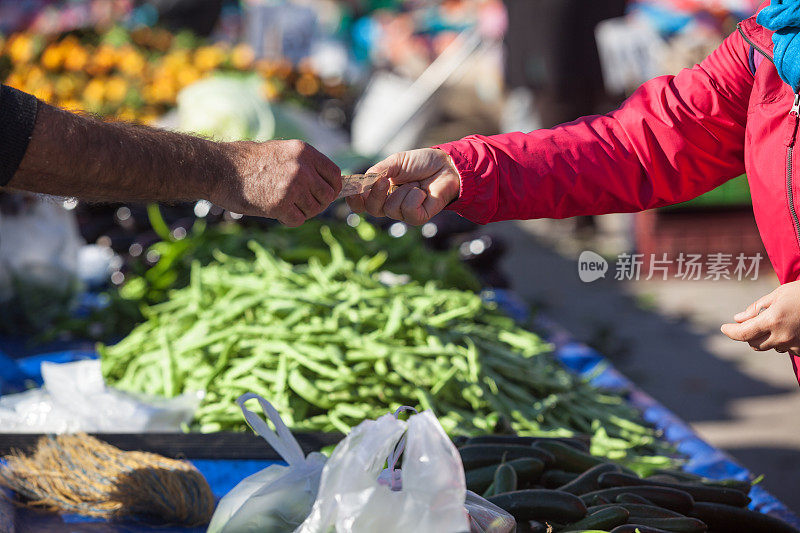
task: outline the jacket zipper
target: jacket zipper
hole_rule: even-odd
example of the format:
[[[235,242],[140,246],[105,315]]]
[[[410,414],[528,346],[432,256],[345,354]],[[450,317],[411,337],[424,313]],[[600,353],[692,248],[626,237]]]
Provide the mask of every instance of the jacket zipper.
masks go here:
[[[792,169],[793,165],[793,149],[797,136],[798,124],[800,124],[800,89],[795,95],[793,103],[789,115],[791,130],[791,134],[787,144],[786,181],[787,193],[789,209],[791,214],[796,236],[800,246],[800,224],[794,202]]]
[[[774,64],[773,58],[764,50],[757,45],[747,36],[743,30],[740,25],[736,27],[738,31],[744,40],[757,51],[761,54],[772,63]]]
[[[800,89],[795,94],[794,100],[789,114],[790,128],[790,135],[787,140],[786,173],[786,186],[789,209],[794,227],[796,237],[800,246],[800,223],[794,201],[792,172],[793,168],[793,150],[797,135],[798,127],[800,123]],[[745,41],[774,65],[774,59],[764,50],[755,44],[745,33],[739,24],[737,29]]]

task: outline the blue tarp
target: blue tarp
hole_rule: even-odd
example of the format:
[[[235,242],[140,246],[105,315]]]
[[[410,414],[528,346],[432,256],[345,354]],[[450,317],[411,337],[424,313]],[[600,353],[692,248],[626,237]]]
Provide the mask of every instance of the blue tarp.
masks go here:
[[[546,333],[555,347],[558,359],[567,367],[581,375],[594,376],[591,381],[598,386],[624,389],[630,392],[630,402],[643,411],[644,417],[662,431],[666,439],[689,458],[684,470],[715,479],[733,478],[743,480],[751,478],[751,473],[726,454],[705,442],[683,421],[640,389],[612,366],[601,354],[585,345],[576,342],[562,327],[537,316],[536,327]],[[13,507],[8,498],[0,498],[0,532],[13,523],[17,532],[29,531],[46,532],[52,531],[119,533],[138,533],[148,531],[157,531],[165,533],[204,531],[201,529],[151,527],[145,524],[90,521],[77,515],[45,515]],[[16,359],[0,351],[0,393],[18,389],[26,383],[42,383],[38,365],[44,360],[63,362],[96,356],[92,352],[85,350],[66,350]],[[220,498],[242,479],[270,465],[272,461],[246,460],[194,460],[193,463],[207,479],[215,495]],[[783,519],[796,527],[800,527],[800,519],[778,500],[758,485],[751,490],[751,508]],[[511,292],[498,290],[484,292],[485,299],[496,302],[517,321],[526,322],[531,318],[528,307]]]

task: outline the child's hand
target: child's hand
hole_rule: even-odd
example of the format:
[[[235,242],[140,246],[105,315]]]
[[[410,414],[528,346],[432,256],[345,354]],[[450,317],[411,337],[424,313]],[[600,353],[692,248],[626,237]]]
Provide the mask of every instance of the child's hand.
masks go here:
[[[724,324],[720,330],[731,339],[746,342],[755,350],[762,351],[773,349],[780,353],[788,352],[794,355],[800,355],[800,281],[795,281],[781,286],[752,304],[746,310],[735,315],[736,323]]]
[[[375,183],[368,193],[347,198],[347,202],[353,211],[358,212],[366,211],[373,216],[380,217],[386,216],[414,225],[424,224],[451,202],[459,197],[460,187],[460,176],[449,156],[443,150],[427,148],[396,153],[370,168],[366,173],[385,173],[388,179],[382,179]],[[389,187],[396,186],[396,190]]]

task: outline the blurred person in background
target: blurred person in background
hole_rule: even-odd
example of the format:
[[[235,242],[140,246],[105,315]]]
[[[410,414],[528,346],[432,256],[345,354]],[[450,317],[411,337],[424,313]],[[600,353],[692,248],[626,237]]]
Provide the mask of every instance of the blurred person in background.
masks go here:
[[[206,36],[210,35],[219,17],[224,0],[148,0],[142,3],[152,6],[156,11],[159,22],[174,31],[191,30],[195,35]]]
[[[0,91],[0,187],[98,201],[159,201],[168,202],[204,199],[236,213],[273,218],[288,226],[297,226],[324,210],[337,196],[341,188],[340,170],[333,162],[310,146],[299,140],[220,143],[188,135],[120,122],[106,122],[68,112],[46,104],[28,94],[4,85]]]
[[[742,22],[718,49],[697,65],[674,76],[662,76],[645,83],[617,110],[606,115],[589,116],[549,129],[492,136],[474,135],[435,147],[393,154],[367,172],[386,172],[387,178],[376,183],[368,194],[347,199],[352,209],[420,225],[446,207],[477,223],[514,219],[557,218],[645,210],[690,200],[746,172],[759,231],[781,286],[736,315],[733,323],[722,325],[722,331],[732,339],[749,343],[755,351],[790,352],[796,377],[800,383],[800,210],[800,162],[795,150],[800,124],[800,1],[773,0],[772,5],[763,4],[758,14]]]
[[[508,111],[533,115],[529,118],[510,115],[510,123],[500,131],[512,131],[520,126],[519,121],[530,121],[530,128],[552,127],[584,115],[608,112],[618,105],[622,99],[607,94],[602,75],[601,66],[595,35],[595,27],[603,20],[623,16],[627,0],[597,0],[587,3],[582,0],[503,0],[508,12],[509,27],[506,33],[505,81],[514,107]],[[594,227],[593,217],[577,217],[577,228]],[[527,103],[520,108],[519,99]]]
[[[551,127],[587,114],[610,111],[614,106],[613,98],[606,94],[595,36],[595,28],[600,21],[624,15],[626,0],[597,0],[588,3],[581,0],[503,0],[508,12],[509,27],[505,37],[506,51],[506,85],[510,91],[525,90],[532,92],[535,114],[542,127]]]

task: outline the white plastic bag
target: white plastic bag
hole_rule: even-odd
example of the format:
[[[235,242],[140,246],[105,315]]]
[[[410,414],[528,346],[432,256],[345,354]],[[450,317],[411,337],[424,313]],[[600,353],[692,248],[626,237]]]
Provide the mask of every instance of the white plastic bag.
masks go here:
[[[314,452],[305,457],[301,448],[272,405],[256,394],[250,393],[241,396],[237,401],[250,427],[268,442],[277,453],[287,462],[289,466],[273,465],[244,479],[221,500],[213,516],[207,533],[230,533],[251,532],[268,533],[291,532],[307,518],[316,497],[321,475],[326,459],[324,455]],[[275,431],[271,430],[261,418],[246,408],[244,404],[248,399],[257,399],[264,413],[274,423]]]
[[[466,494],[466,499],[464,505],[469,515],[470,527],[470,533],[510,533],[516,531],[516,521],[509,513],[473,492],[468,490]]]
[[[42,388],[0,397],[0,427],[7,433],[53,433],[98,432],[135,433],[146,432],[180,432],[183,424],[190,423],[201,398],[198,394],[187,393],[174,398],[163,398],[134,394],[114,389],[105,385],[99,360],[84,360],[62,364],[43,362],[40,367],[44,383]]]
[[[62,203],[53,198],[23,193],[25,208],[14,214],[10,213],[0,213],[0,265],[11,272],[44,284],[61,287],[77,272],[78,254],[83,243],[74,213],[64,208]]]
[[[464,472],[458,452],[432,413],[428,411],[410,417],[406,423],[389,414],[376,419],[362,422],[337,446],[323,471],[318,495],[310,515],[298,529],[297,533],[375,533],[430,533],[467,532],[470,528],[464,505],[466,492]],[[400,453],[404,453],[402,471],[393,469]],[[389,468],[383,470],[388,458]]]

